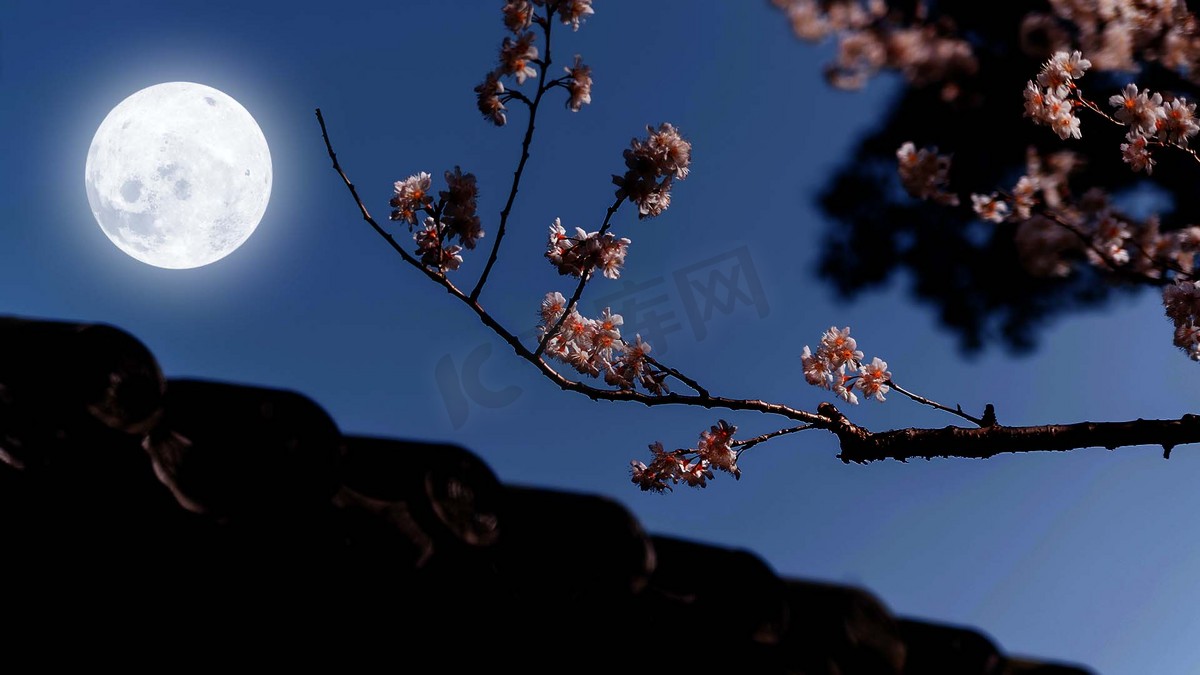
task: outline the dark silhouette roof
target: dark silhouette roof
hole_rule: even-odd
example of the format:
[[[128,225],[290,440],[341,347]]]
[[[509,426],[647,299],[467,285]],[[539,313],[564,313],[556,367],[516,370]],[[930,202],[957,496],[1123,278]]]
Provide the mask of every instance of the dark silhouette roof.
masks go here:
[[[262,665],[308,664],[335,654],[344,670],[370,662],[412,672],[700,672],[833,674],[1071,675],[1089,670],[1010,657],[977,630],[896,616],[873,595],[862,588],[780,576],[754,553],[647,533],[627,508],[605,497],[502,484],[479,457],[463,447],[343,434],[323,408],[299,393],[224,383],[165,379],[151,353],[134,337],[114,327],[0,318],[0,555],[3,583],[0,628],[7,646],[94,665],[98,654],[123,654],[123,664],[151,656],[182,667],[200,660],[252,656]]]

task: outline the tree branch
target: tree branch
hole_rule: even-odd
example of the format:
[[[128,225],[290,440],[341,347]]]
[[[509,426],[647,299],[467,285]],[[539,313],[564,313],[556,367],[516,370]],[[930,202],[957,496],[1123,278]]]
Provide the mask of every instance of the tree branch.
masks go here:
[[[973,429],[954,427],[935,429],[912,428],[873,433],[850,422],[832,404],[824,403],[818,407],[818,412],[833,421],[829,428],[839,439],[841,447],[839,458],[846,462],[864,463],[885,459],[905,461],[913,458],[952,457],[982,459],[1005,453],[1044,451],[1065,451],[1090,447],[1104,447],[1111,450],[1120,447],[1151,445],[1162,446],[1166,458],[1175,446],[1200,442],[1200,415],[1188,414],[1177,420],[1138,420],[1123,422],[1083,422],[1074,424],[1014,427],[996,425]]]
[[[484,309],[478,301],[468,296],[444,275],[429,269],[400,246],[370,215],[352,183],[338,163],[319,107],[316,114],[333,167],[349,190],[363,217],[404,259],[469,307],[484,324],[510,345],[518,356],[533,364],[545,376],[562,389],[579,392],[594,400],[633,401],[650,407],[662,405],[692,405],[711,409],[717,408],[758,412],[782,416],[789,419],[824,426],[830,422],[820,415],[779,404],[756,400],[743,400],[712,396],[700,387],[698,395],[667,394],[658,396],[630,390],[607,390],[597,388],[566,378],[528,348]],[[692,387],[694,382],[677,375]]]
[[[516,168],[507,201],[500,215],[496,236],[487,262],[469,297],[472,301],[477,300],[497,259],[500,246],[506,231],[506,225],[518,191],[523,172],[530,155],[529,151],[533,136],[537,112],[543,95],[552,87],[545,85],[546,78],[551,62],[551,55],[550,51],[552,22],[548,16],[542,24],[546,42],[545,49],[545,59],[540,72],[537,93],[531,103],[522,95],[529,108],[529,117],[525,134],[522,143],[521,157]],[[551,8],[547,13],[553,13]]]

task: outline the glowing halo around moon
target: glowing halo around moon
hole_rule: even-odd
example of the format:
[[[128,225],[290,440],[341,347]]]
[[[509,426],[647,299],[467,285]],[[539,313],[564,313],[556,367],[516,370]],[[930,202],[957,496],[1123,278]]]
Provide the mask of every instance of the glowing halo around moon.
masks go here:
[[[85,168],[85,183],[89,205],[101,229],[118,248],[139,261],[162,268],[183,269],[203,266],[225,257],[248,239],[265,213],[272,186],[272,165],[267,141],[251,114],[234,99],[216,89],[198,83],[169,82],[142,89],[119,103],[104,119],[91,142]]]

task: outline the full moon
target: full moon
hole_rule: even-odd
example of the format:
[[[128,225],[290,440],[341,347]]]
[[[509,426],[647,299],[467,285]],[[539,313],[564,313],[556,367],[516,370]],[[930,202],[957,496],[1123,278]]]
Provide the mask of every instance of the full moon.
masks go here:
[[[217,89],[190,82],[169,82],[142,89],[122,101],[104,119],[91,142],[85,166],[85,184],[90,207],[101,229],[118,248],[139,261],[162,268],[183,269],[206,265],[224,257],[242,245],[255,230],[265,212],[272,188],[272,164],[266,139],[250,113],[235,100]]]

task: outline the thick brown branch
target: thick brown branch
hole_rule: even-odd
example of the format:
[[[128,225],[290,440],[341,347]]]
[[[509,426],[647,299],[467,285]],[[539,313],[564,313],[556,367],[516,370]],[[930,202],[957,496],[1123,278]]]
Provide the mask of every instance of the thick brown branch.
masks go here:
[[[1165,457],[1174,446],[1200,442],[1200,416],[1188,414],[1177,420],[1138,420],[1123,422],[1084,422],[1075,424],[1020,427],[994,426],[979,428],[948,427],[937,429],[903,429],[874,433],[849,421],[829,403],[818,406],[818,412],[833,421],[829,429],[838,436],[841,446],[839,458],[846,462],[864,463],[884,459],[908,460],[914,458],[951,457],[982,459],[1005,453],[1044,451],[1064,451],[1090,447],[1109,448],[1150,445],[1163,447]]]

